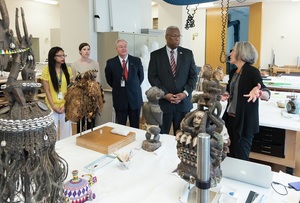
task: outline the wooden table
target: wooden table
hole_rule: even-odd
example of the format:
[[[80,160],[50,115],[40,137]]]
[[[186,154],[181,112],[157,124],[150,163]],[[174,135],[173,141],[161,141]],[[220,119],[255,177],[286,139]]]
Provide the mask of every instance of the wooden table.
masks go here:
[[[300,73],[300,68],[296,66],[292,65],[286,65],[282,67],[275,66],[271,67],[271,70],[274,76],[278,75],[276,74],[279,73],[283,73],[287,74],[294,73]]]

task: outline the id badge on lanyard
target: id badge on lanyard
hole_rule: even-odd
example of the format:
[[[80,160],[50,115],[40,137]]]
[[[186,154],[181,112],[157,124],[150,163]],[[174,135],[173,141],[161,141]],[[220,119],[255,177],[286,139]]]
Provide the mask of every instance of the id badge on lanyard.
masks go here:
[[[63,99],[63,95],[61,91],[58,93],[58,100],[62,100]]]
[[[59,91],[58,94],[58,100],[62,100],[63,99],[63,95],[60,89],[61,89],[62,75],[62,68],[60,68],[60,76],[58,80]]]
[[[121,87],[125,87],[125,80],[123,76],[122,75],[121,82]]]

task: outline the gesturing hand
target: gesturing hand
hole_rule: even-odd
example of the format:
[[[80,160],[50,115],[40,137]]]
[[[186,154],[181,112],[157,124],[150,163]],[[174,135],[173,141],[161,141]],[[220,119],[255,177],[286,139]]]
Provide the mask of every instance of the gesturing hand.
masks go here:
[[[250,98],[246,101],[248,102],[253,101],[251,102],[255,102],[257,98],[260,98],[262,94],[262,90],[260,90],[261,88],[260,82],[259,84],[258,82],[257,86],[256,86],[251,90],[249,94],[244,95],[244,97],[248,97]]]

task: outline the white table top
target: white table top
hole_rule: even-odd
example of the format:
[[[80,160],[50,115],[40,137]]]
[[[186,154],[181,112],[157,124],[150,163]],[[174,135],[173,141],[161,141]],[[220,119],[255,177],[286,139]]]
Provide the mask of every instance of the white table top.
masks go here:
[[[287,113],[285,108],[279,108],[277,105],[277,101],[281,101],[288,102],[286,101],[290,100],[285,97],[292,94],[297,95],[299,99],[300,98],[300,94],[298,93],[294,93],[280,92],[272,91],[271,95],[271,99],[268,101],[264,101],[260,100],[259,109],[259,123],[261,126],[272,127],[290,130],[300,131],[300,119],[299,115],[293,114],[289,114]]]
[[[265,85],[269,88],[275,88],[282,89],[280,88],[289,89],[300,90],[300,87],[299,76],[266,76],[266,78],[263,78],[263,81]],[[219,82],[222,82],[220,83],[225,85],[228,84],[229,76],[230,75],[225,75],[222,81]]]
[[[277,105],[277,101],[282,101],[286,103],[286,102],[290,100],[286,97],[288,96],[295,95],[300,99],[300,93],[283,92],[279,91],[271,91],[271,97],[269,101],[267,101],[259,100],[259,124],[260,126],[271,127],[289,130],[300,131],[300,115],[290,114],[288,114],[285,108],[279,108]],[[227,104],[227,101],[223,102],[221,102],[222,107],[222,111],[221,116],[224,112]],[[195,103],[194,102],[192,111],[193,110],[197,109],[197,104]],[[193,94],[200,94],[201,92],[194,91]]]
[[[269,88],[275,88],[280,89],[282,88],[287,89],[300,90],[300,87],[299,76],[282,76],[278,77],[274,76],[268,76],[267,78],[263,78],[263,81],[265,85]]]
[[[93,192],[97,194],[95,202],[108,203],[117,203],[121,202],[126,203],[174,203],[179,202],[179,199],[187,183],[172,172],[180,161],[177,156],[175,136],[165,135],[161,135],[161,139],[162,145],[156,153],[152,152],[147,152],[140,148],[142,142],[145,138],[145,131],[131,128],[112,123],[106,123],[105,126],[123,129],[128,129],[136,134],[136,141],[120,149],[121,152],[126,151],[133,150],[134,153],[129,170],[122,170],[118,167],[120,162],[116,159],[93,174],[97,176],[98,182],[92,186]],[[56,147],[57,153],[67,161],[69,166],[69,171],[67,181],[72,178],[71,171],[77,169],[80,175],[87,174],[84,167],[104,155],[102,154],[76,145],[76,137],[80,135],[76,135],[69,138],[64,139],[57,142]],[[267,189],[223,178],[219,185],[211,190],[215,191],[219,191],[222,186],[230,187],[237,189],[234,195],[237,199],[237,202],[245,202],[245,201],[250,190],[263,194],[269,202],[281,202],[298,203],[300,199],[300,193],[289,189],[289,195],[285,196],[276,195],[272,189]],[[283,173],[274,173],[274,180],[286,184],[293,181],[300,181],[300,178]]]

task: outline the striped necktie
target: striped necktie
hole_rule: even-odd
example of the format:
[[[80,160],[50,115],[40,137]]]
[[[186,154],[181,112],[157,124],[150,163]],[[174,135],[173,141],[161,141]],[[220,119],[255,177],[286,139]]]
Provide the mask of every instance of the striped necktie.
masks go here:
[[[171,70],[173,74],[174,78],[175,77],[176,71],[176,66],[174,54],[174,50],[171,50],[170,52],[170,56]]]

